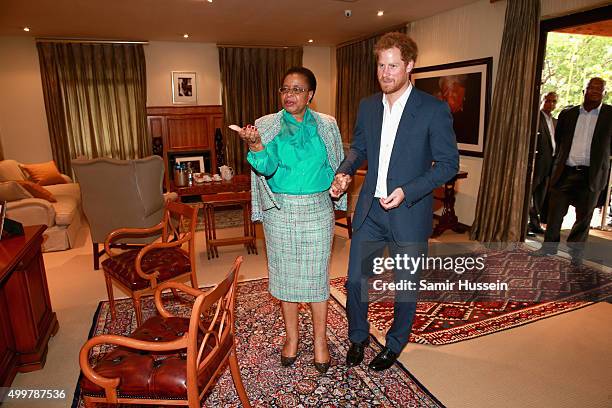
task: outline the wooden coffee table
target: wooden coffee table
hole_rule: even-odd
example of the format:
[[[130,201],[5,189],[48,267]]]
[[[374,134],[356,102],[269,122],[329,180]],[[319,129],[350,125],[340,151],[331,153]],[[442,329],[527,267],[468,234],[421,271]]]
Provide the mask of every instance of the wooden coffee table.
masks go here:
[[[218,251],[219,246],[243,244],[249,254],[253,253],[257,255],[256,236],[255,224],[251,221],[251,191],[242,191],[240,192],[225,192],[201,195],[201,199],[203,204],[205,231],[207,254],[207,259],[215,258],[219,256]],[[235,206],[239,205],[243,208],[244,231],[243,236],[217,239],[214,213],[216,208],[231,206]]]

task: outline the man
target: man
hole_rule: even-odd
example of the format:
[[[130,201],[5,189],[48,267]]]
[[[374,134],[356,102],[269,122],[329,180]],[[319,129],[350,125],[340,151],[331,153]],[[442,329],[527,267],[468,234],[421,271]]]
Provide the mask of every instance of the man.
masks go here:
[[[551,112],[555,109],[557,102],[557,94],[554,92],[549,92],[545,96],[542,102],[539,121],[539,128],[537,136],[536,154],[532,187],[532,198],[529,213],[530,221],[529,219],[528,230],[532,235],[544,233],[540,223],[541,221],[548,185],[553,163],[553,158],[555,151],[555,128],[557,120],[551,116]]]
[[[595,77],[590,79],[584,91],[584,100],[582,105],[569,108],[560,113],[555,131],[558,151],[550,180],[550,194],[545,242],[539,254],[545,255],[556,253],[560,237],[560,231],[563,219],[570,204],[576,208],[576,220],[567,239],[579,260],[581,249],[580,243],[587,241],[591,219],[600,192],[607,187],[610,164],[609,159],[612,148],[612,106],[602,103],[605,92],[606,82],[601,78]]]
[[[372,258],[383,255],[381,248],[371,251],[370,243],[381,243],[388,248],[392,256],[401,252],[410,244],[416,243],[426,248],[428,238],[432,231],[432,190],[452,178],[458,170],[458,153],[452,125],[452,118],[447,104],[413,87],[409,80],[417,55],[417,46],[411,38],[402,33],[388,33],[376,43],[374,50],[377,57],[377,76],[382,91],[361,101],[349,153],[338,169],[331,191],[332,196],[339,196],[345,191],[353,175],[366,158],[369,168],[355,209],[347,284],[347,310],[350,345],[346,360],[349,367],[361,364],[369,338],[367,278],[373,275]],[[370,368],[378,371],[390,368],[408,341],[416,308],[414,293],[410,302],[400,300],[407,298],[396,290],[393,323],[386,336],[386,346],[370,363]],[[411,277],[407,271],[396,269],[393,276],[396,282]]]

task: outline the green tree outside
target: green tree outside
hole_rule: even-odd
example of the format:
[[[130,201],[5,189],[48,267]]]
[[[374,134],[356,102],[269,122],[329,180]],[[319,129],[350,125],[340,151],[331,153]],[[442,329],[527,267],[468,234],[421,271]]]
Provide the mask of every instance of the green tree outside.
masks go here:
[[[612,84],[609,82],[612,78],[612,37],[582,35],[550,32],[547,38],[546,54],[542,74],[541,96],[551,91],[555,91],[558,95],[558,101],[557,108],[553,112],[553,116],[557,117],[560,111],[569,106],[580,105],[583,101],[583,90],[588,80],[593,77],[602,77],[606,82],[606,87],[609,92],[604,98],[604,102],[609,103]]]

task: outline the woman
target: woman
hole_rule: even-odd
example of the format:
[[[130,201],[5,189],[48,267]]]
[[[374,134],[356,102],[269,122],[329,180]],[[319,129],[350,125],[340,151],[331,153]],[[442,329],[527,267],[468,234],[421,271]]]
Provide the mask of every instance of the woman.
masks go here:
[[[328,192],[336,170],[343,159],[343,150],[339,130],[333,117],[312,111],[309,107],[316,90],[316,78],[308,68],[295,67],[287,70],[280,90],[283,109],[279,112],[262,117],[255,121],[255,126],[249,125],[241,130],[240,136],[249,146],[248,160],[257,174],[252,174],[253,221],[262,220],[265,232],[268,261],[270,294],[280,300],[286,331],[285,342],[281,352],[281,364],[286,367],[291,366],[297,358],[299,338],[298,317],[298,302],[311,303],[314,332],[314,365],[319,372],[324,373],[329,369],[330,361],[326,335],[327,301],[329,294],[329,269],[334,223],[334,205],[339,209],[346,209],[346,196],[334,204]]]

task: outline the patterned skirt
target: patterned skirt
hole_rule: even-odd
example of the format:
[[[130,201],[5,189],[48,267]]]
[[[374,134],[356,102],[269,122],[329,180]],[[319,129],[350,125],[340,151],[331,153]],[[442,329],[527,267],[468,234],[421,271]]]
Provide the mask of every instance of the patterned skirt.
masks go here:
[[[275,194],[280,209],[272,208],[263,212],[263,223],[267,250],[269,277],[269,291],[277,299],[290,302],[317,302],[326,301],[329,296],[329,266],[333,236],[334,220],[333,206],[329,193],[325,192],[307,195],[295,195]]]

